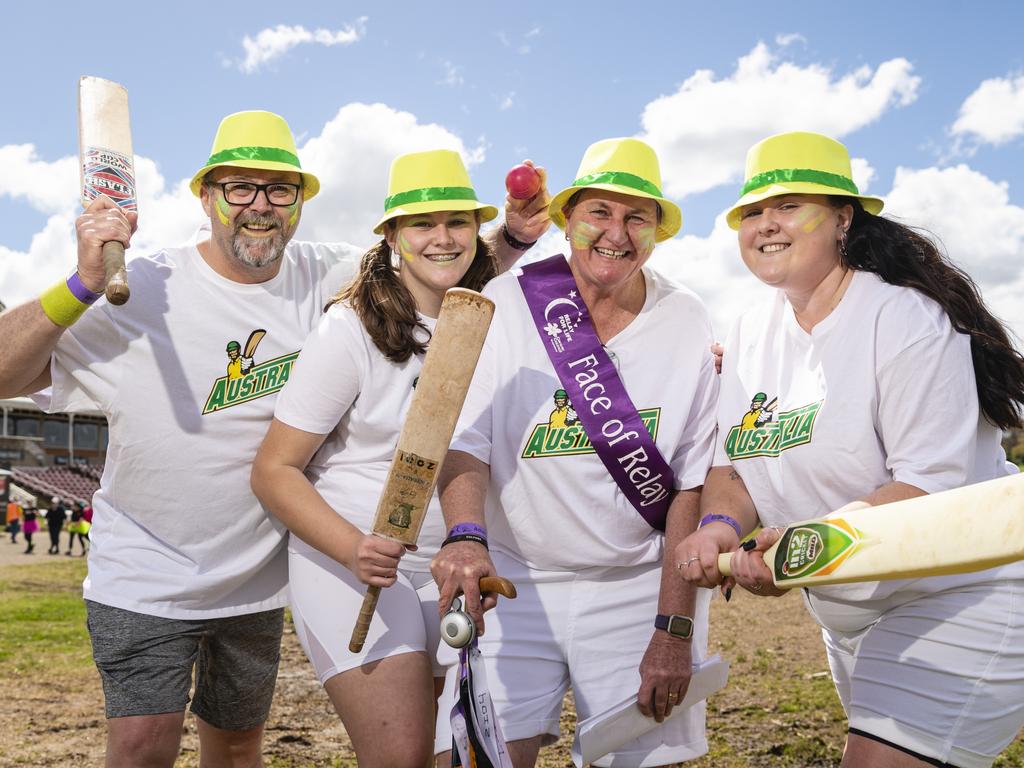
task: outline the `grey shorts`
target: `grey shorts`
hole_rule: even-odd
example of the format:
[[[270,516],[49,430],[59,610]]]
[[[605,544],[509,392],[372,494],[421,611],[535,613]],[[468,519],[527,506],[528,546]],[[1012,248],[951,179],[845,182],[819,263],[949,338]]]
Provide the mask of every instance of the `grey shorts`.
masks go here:
[[[190,711],[211,725],[224,730],[246,730],[264,723],[269,713],[278,669],[283,623],[283,609],[230,617],[195,620],[171,619],[133,612],[86,600],[88,627],[92,642],[94,660],[102,678],[107,718],[181,712],[187,706],[195,667],[195,688]]]

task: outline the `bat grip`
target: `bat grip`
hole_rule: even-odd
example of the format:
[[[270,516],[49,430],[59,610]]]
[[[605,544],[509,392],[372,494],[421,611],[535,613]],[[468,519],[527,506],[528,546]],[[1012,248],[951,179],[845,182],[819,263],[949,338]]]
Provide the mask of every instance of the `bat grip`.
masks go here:
[[[348,648],[353,653],[361,652],[376,608],[381,588],[376,586],[368,586],[355,626],[353,630]]]
[[[102,252],[106,281],[105,295],[109,303],[120,306],[127,302],[130,296],[130,292],[127,280],[124,256],[125,250],[123,244],[117,241],[112,241],[104,244],[102,248]]]
[[[731,564],[732,552],[723,553],[718,556],[718,570],[723,577],[727,577],[732,575]]]
[[[514,599],[517,595],[517,591],[515,585],[509,580],[505,578],[497,576],[486,576],[480,578],[479,585],[481,593],[497,593],[509,599]]]

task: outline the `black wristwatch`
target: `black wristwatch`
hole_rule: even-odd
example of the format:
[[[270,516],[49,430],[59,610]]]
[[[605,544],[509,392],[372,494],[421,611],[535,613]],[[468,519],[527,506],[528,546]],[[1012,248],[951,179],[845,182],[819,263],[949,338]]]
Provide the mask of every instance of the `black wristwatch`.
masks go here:
[[[693,634],[693,621],[690,617],[679,615],[666,615],[658,614],[655,619],[655,627],[665,631],[670,635],[682,639],[690,639]]]

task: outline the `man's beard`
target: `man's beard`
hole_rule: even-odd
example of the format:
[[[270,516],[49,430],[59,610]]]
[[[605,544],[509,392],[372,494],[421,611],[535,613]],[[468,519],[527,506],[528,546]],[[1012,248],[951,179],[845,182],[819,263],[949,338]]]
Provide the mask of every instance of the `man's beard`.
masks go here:
[[[237,260],[251,267],[260,268],[272,264],[280,259],[289,239],[281,227],[281,222],[275,217],[252,214],[247,216],[241,216],[236,220],[234,230],[230,236],[230,250]],[[242,232],[242,227],[248,224],[264,225],[273,227],[273,235],[257,238],[250,237]]]

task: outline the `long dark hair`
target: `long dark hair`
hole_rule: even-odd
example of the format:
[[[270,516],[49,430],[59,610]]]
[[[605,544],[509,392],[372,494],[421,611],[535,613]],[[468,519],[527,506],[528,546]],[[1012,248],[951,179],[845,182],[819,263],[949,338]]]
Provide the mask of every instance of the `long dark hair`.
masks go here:
[[[854,215],[849,229],[844,262],[852,269],[873,272],[888,283],[915,289],[940,305],[956,331],[970,336],[972,356],[981,410],[990,422],[1003,429],[1022,426],[1022,408],[1024,404],[1024,356],[1014,347],[1004,326],[986,307],[976,284],[964,271],[949,260],[930,238],[912,228],[891,219],[867,213],[856,198],[832,197],[835,206],[853,205]]]
[[[420,328],[425,333],[420,337],[429,339],[429,330],[418,320],[415,300],[391,265],[391,250],[385,238],[367,251],[362,258],[359,270],[352,280],[333,297],[325,309],[338,302],[346,302],[353,308],[380,352],[391,361],[402,364],[413,355],[425,353],[428,342],[417,339],[416,329]],[[477,235],[475,258],[457,286],[479,291],[497,273],[497,260],[491,247]]]

